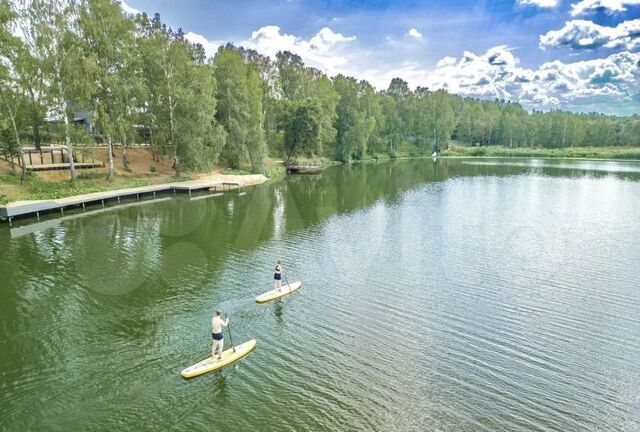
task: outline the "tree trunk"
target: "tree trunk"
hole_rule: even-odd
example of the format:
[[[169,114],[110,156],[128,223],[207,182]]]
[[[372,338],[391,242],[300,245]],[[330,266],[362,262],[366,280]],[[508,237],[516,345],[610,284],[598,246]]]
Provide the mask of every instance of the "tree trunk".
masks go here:
[[[32,88],[28,89],[32,105],[31,116],[33,132],[33,138],[35,149],[39,152],[41,149],[40,123],[40,118],[38,114],[38,110],[32,107],[36,104],[36,98]]]
[[[36,151],[40,151],[41,149],[41,139],[40,130],[39,119],[36,111],[34,109],[32,119],[33,135],[34,143]]]
[[[171,94],[169,96],[169,105],[170,111],[169,109],[170,125],[170,134],[171,144],[173,149],[174,159],[174,166],[176,174],[176,178],[180,176],[180,169],[178,153],[177,146],[175,142],[174,127],[174,108]]]
[[[65,109],[63,114],[64,120],[64,126],[65,146],[67,150],[68,154],[69,165],[70,171],[71,180],[72,182],[76,180],[76,176],[75,163],[73,157],[71,142],[69,134],[69,125],[67,113],[66,104],[65,105]]]
[[[128,169],[129,163],[127,156],[126,137],[124,137],[121,142],[122,148],[123,165],[125,170],[127,170]]]
[[[489,129],[488,144],[490,147],[491,143],[492,127],[493,126],[490,122]]]
[[[179,159],[176,151],[174,151],[174,163],[175,173],[176,177],[180,177],[181,174],[180,167]]]
[[[108,181],[112,181],[114,177],[114,167],[113,148],[111,136],[110,134],[107,135],[108,143],[108,153],[109,169],[107,179]]]
[[[16,140],[16,144],[18,149],[20,161],[21,169],[21,185],[26,179],[26,165],[18,131],[15,120],[15,112],[11,108],[11,107],[7,101],[5,101],[8,110]]]

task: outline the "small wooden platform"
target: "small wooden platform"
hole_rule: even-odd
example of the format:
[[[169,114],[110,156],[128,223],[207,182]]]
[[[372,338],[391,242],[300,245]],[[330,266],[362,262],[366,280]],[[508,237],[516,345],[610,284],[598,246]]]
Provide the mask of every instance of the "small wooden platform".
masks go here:
[[[314,174],[319,172],[323,169],[323,165],[313,164],[287,164],[286,169],[287,173],[294,174]]]
[[[25,169],[28,171],[41,171],[64,170],[70,170],[70,163],[55,163],[53,164],[47,164],[25,165]],[[73,163],[76,169],[83,169],[102,168],[105,166],[104,163],[92,162],[81,162],[77,163]]]
[[[222,181],[220,185],[214,185],[211,189],[210,187],[210,191],[215,192],[219,191],[218,190],[218,186],[222,186],[221,187],[224,192],[226,186],[227,190],[235,189],[244,189],[245,185],[243,182],[237,181]]]

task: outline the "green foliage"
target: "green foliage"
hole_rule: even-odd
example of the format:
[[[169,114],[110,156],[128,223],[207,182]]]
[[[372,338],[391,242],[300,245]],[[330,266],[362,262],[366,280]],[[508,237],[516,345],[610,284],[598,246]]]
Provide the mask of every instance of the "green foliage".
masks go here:
[[[561,158],[582,158],[605,159],[621,159],[640,160],[640,148],[620,147],[592,147],[546,148],[536,148],[528,147],[512,148],[500,146],[464,147],[456,146],[451,146],[441,154],[447,156],[467,157],[471,156],[490,157],[538,157]]]
[[[9,203],[9,200],[7,196],[3,194],[0,194],[0,205],[4,205]]]
[[[105,191],[108,190],[129,188],[147,186],[151,183],[147,180],[137,179],[115,184],[99,182],[89,179],[79,179],[74,182],[69,181],[59,182],[51,182],[43,180],[36,176],[30,176],[25,183],[26,193],[24,199],[31,200],[35,200],[54,199],[71,196]]]
[[[284,166],[280,165],[273,165],[268,168],[265,175],[271,180],[276,180],[284,178],[286,175],[286,170]]]
[[[376,91],[368,82],[341,75],[331,78],[320,71],[306,66],[298,55],[280,51],[273,60],[254,51],[231,45],[220,48],[213,59],[207,59],[204,48],[186,40],[181,30],[173,31],[156,15],[124,16],[117,1],[107,0],[9,2],[0,0],[0,152],[20,157],[21,140],[38,145],[46,135],[43,128],[47,114],[55,117],[59,126],[51,137],[80,152],[99,142],[127,148],[132,142],[152,144],[155,155],[172,156],[177,178],[183,169],[208,170],[220,160],[236,170],[250,165],[251,172],[270,174],[275,168],[267,167],[267,155],[277,158],[323,157],[344,162],[428,155],[435,149],[454,155],[558,155],[593,157],[603,156],[635,158],[640,144],[640,116],[622,117],[562,112],[527,112],[520,104],[508,101],[465,99],[442,90],[411,89],[406,81],[394,77],[385,91]],[[81,110],[91,120],[88,128],[76,128],[71,120]],[[28,30],[21,38],[14,37],[18,21]],[[472,147],[447,150],[451,142]]]
[[[157,171],[157,169],[155,165],[151,165],[149,168],[149,172],[154,173],[158,172]]]
[[[321,140],[321,123],[322,109],[318,100],[308,98],[303,100],[293,101],[288,104],[286,110],[285,118],[283,122],[285,151],[287,160],[301,155],[305,155],[309,156],[315,153],[319,153]]]

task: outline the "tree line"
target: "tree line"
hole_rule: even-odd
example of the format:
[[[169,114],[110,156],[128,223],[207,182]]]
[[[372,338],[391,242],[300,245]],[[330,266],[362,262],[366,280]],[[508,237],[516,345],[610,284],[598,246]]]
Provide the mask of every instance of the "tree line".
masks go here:
[[[342,75],[330,77],[319,70],[305,65],[299,55],[280,51],[274,60],[253,50],[227,44],[220,47],[214,57],[208,59],[203,46],[189,42],[180,28],[176,31],[162,22],[159,15],[126,15],[113,0],[0,0],[0,152],[21,158],[24,143],[40,148],[44,143],[57,142],[66,146],[72,180],[76,177],[72,151],[97,142],[108,146],[109,178],[114,178],[113,147],[121,145],[125,168],[127,164],[126,149],[135,143],[149,143],[155,157],[170,156],[177,176],[183,169],[204,170],[221,161],[234,168],[250,165],[254,172],[265,172],[267,158],[325,157],[345,162],[378,155],[423,154],[446,149],[451,140],[470,145],[501,145],[509,147],[640,146],[640,116],[622,117],[554,111],[528,111],[512,101],[472,99],[422,87],[411,90],[405,80],[394,78],[387,89],[378,91],[366,81]],[[77,127],[73,122],[78,111],[90,113],[92,128]]]

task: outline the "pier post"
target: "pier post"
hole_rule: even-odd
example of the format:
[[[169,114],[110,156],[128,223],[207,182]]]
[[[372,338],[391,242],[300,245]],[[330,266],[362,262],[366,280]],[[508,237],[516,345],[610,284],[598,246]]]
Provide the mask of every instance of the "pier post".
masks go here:
[[[84,201],[82,204],[83,210],[84,211],[86,211],[85,205]]]
[[[104,204],[104,199],[101,200],[102,204],[103,209],[105,205]]]
[[[63,217],[64,215],[64,207],[60,207],[61,213]]]
[[[37,220],[40,221],[39,211],[36,212]]]
[[[117,197],[118,203],[119,205],[120,203],[120,196]]]
[[[12,217],[8,217],[9,225],[11,228],[12,224]]]

